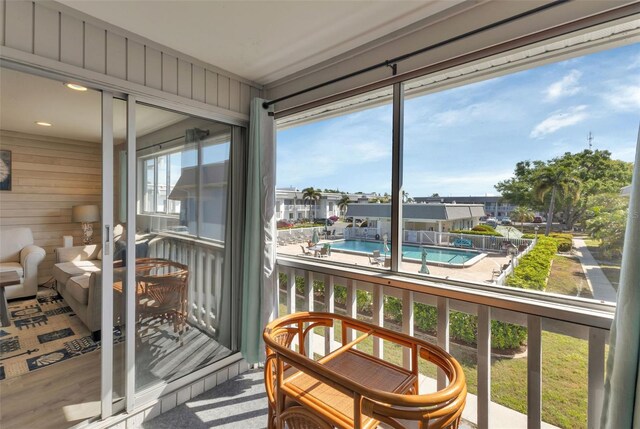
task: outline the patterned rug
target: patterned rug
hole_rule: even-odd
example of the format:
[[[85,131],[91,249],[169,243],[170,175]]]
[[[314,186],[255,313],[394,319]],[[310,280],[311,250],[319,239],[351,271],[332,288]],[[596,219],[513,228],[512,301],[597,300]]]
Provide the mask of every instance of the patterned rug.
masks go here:
[[[74,313],[61,296],[54,290],[40,288],[35,299],[16,301],[9,304],[9,312],[12,326],[6,327],[0,327],[0,380],[11,378],[73,358],[99,349],[100,343],[92,340],[90,331]],[[114,329],[114,342],[122,341],[122,335],[119,329]]]

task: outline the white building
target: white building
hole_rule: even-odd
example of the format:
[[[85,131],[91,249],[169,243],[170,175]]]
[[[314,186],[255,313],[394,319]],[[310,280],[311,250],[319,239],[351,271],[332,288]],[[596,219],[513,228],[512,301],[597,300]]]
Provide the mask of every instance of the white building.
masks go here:
[[[345,194],[349,197],[351,203],[366,202],[376,194],[332,193],[324,192],[320,192],[320,197],[318,201],[309,200],[305,200],[303,191],[292,187],[288,188],[276,189],[276,205],[275,207],[276,219],[293,221],[303,219],[326,218],[333,216],[341,216],[342,214],[338,204]]]
[[[480,217],[484,216],[484,204],[456,204],[434,203],[430,204],[418,203],[403,203],[403,231],[423,231],[446,232],[453,230],[470,229],[480,223]],[[363,203],[349,206],[349,213],[355,217],[367,220],[367,227],[376,228],[379,235],[390,232],[391,205],[387,203]]]

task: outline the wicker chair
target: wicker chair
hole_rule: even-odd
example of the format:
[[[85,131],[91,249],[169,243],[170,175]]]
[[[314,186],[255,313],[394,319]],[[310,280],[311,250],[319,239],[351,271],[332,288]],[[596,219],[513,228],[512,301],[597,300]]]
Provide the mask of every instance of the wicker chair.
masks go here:
[[[282,414],[281,419],[283,426],[289,429],[332,429],[333,426],[319,418],[317,415],[301,406],[291,406]]]
[[[136,279],[140,293],[137,297],[137,315],[138,323],[147,326],[148,331],[156,321],[163,323],[170,321],[173,325],[173,331],[178,334],[177,341],[183,344],[182,334],[186,331],[188,282],[189,274],[187,266],[179,263],[163,259],[144,258],[137,261],[136,266]]]
[[[276,377],[275,354],[273,350],[268,347],[266,349],[266,358],[264,368],[264,379],[268,402],[268,428],[272,429],[276,427],[275,422],[275,410],[276,392],[275,383]],[[289,348],[294,339],[299,332],[293,328],[283,328],[273,333],[273,339],[281,346]]]
[[[417,427],[424,429],[458,428],[466,401],[467,387],[462,367],[452,356],[437,346],[407,335],[334,313],[302,312],[284,316],[269,323],[263,333],[268,355],[267,365],[269,369],[265,381],[269,402],[269,426],[304,428],[347,427],[374,428],[381,424],[398,429]],[[336,321],[341,321],[342,346],[318,360],[308,358],[304,346],[306,337],[316,328],[334,326]],[[377,358],[355,348],[356,344],[371,338],[383,339],[410,350],[411,358],[407,368]],[[448,387],[432,393],[421,393],[419,385],[419,360],[435,364],[445,375],[449,382]],[[278,338],[284,333],[296,333],[299,346],[297,351]],[[350,342],[348,332],[361,334]]]

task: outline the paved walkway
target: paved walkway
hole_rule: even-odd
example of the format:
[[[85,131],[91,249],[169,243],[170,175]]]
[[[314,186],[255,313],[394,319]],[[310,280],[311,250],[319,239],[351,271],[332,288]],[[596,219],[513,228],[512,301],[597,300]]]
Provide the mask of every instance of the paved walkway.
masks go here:
[[[616,302],[617,293],[605,275],[597,262],[588,249],[583,239],[574,237],[573,242],[576,254],[579,258],[587,279],[587,281],[593,293],[595,299],[603,301]]]

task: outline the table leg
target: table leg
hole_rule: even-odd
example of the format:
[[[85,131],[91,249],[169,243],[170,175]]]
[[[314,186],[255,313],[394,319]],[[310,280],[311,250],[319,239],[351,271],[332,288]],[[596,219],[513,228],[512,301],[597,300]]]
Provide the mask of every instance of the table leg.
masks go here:
[[[1,313],[0,315],[1,325],[2,327],[6,327],[10,326],[10,323],[8,309],[8,305],[5,293],[5,289],[4,288],[0,288],[0,309]]]

